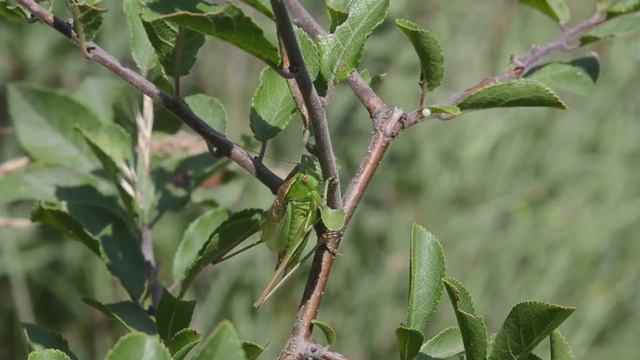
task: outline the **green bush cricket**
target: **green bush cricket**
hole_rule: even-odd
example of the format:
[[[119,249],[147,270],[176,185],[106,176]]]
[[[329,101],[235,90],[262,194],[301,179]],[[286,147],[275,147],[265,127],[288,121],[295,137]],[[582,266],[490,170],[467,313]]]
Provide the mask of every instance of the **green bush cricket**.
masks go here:
[[[328,231],[338,231],[344,226],[344,211],[340,209],[336,210],[328,207],[321,191],[324,186],[325,194],[329,179],[322,184],[317,161],[309,155],[303,155],[300,163],[289,175],[282,186],[278,189],[275,200],[266,214],[263,222],[261,239],[271,250],[277,254],[277,265],[274,275],[254,305],[256,308],[261,306],[289,275],[295,271],[308,255],[299,261],[311,231],[321,217]],[[281,276],[282,280],[278,281]]]

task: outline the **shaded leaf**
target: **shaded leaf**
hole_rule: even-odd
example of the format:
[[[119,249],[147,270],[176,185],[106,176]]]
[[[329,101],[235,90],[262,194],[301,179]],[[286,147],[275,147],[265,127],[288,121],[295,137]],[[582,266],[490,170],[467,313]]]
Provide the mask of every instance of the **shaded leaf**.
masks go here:
[[[47,350],[43,350],[32,352],[28,356],[28,360],[71,360],[65,353],[58,350],[48,349]]]
[[[296,35],[303,58],[309,74],[312,80],[315,80],[320,71],[321,65],[321,49],[319,44],[313,39],[302,29],[298,27],[294,27],[294,31]]]
[[[408,307],[408,314],[406,326],[423,332],[441,300],[443,288],[442,281],[445,271],[445,259],[443,247],[436,238],[424,228],[414,223],[412,231],[410,253],[410,277]]]
[[[183,296],[190,283],[207,264],[219,261],[234,248],[247,238],[259,231],[259,226],[262,221],[263,215],[262,209],[248,209],[233,214],[214,231],[200,250],[197,257],[189,267],[181,284],[179,298]]]
[[[351,0],[349,8],[348,17],[341,25],[337,27],[334,33],[324,36],[320,39],[320,43],[323,50],[322,66],[321,70],[325,80],[329,83],[338,83],[344,81],[356,68],[360,62],[364,49],[365,41],[375,28],[383,22],[387,15],[389,0]]]
[[[614,0],[606,10],[609,17],[616,16],[640,10],[640,0]]]
[[[460,354],[464,352],[464,346],[460,331],[457,327],[450,327],[445,329],[427,341],[422,345],[418,359],[426,355],[428,360],[429,358],[436,359],[446,359]]]
[[[170,342],[169,349],[172,356],[173,360],[180,360],[184,359],[191,349],[197,345],[200,340],[200,336],[195,330],[188,328],[181,330],[174,335]]]
[[[114,198],[105,196],[90,187],[78,187],[74,188],[63,188],[57,191],[57,197],[65,201],[60,203],[44,202],[38,203],[32,212],[32,221],[50,225],[71,238],[82,242],[101,257],[110,272],[118,278],[133,299],[138,299],[144,290],[146,281],[146,266],[144,258],[140,250],[138,239],[132,226],[127,219],[126,214]],[[100,250],[96,251],[96,241],[99,245]]]
[[[569,7],[567,5],[565,0],[520,0],[520,2],[540,11],[554,20],[562,24],[566,24],[570,20],[571,16]]]
[[[92,3],[81,1],[71,0],[69,6],[72,7],[72,13],[76,14],[77,10],[77,16],[74,16],[74,20],[73,27],[76,34],[79,34],[83,33],[85,41],[89,42],[94,40],[103,22],[103,16],[107,9],[96,6],[99,1]]]
[[[420,84],[423,89],[433,90],[439,86],[444,76],[444,57],[442,49],[438,40],[431,32],[420,28],[417,24],[405,19],[398,19],[394,22],[410,40],[420,60],[421,71]]]
[[[247,341],[243,341],[242,343],[242,347],[245,354],[246,360],[254,360],[258,358],[260,354],[262,354],[266,349],[266,347],[262,347],[262,346],[253,342]]]
[[[550,335],[550,346],[551,360],[573,360],[574,356],[569,345],[567,341],[557,328]]]
[[[139,0],[122,0],[123,12],[125,13],[130,32],[130,47],[132,56],[138,67],[143,72],[153,67],[154,62],[157,61],[153,47],[147,36],[143,23],[140,16],[140,12],[142,7]]]
[[[0,0],[0,18],[3,18],[9,21],[18,22],[27,21],[30,15],[21,7],[17,5],[9,3],[5,0]]]
[[[484,360],[487,353],[487,333],[486,326],[482,317],[476,314],[472,300],[469,293],[459,281],[451,278],[445,278],[443,281],[453,307],[461,334],[465,350],[465,357],[469,360]]]
[[[21,325],[24,331],[27,344],[30,350],[38,350],[53,349],[57,350],[66,356],[73,360],[77,360],[77,357],[72,353],[66,340],[58,333],[50,329],[40,325],[23,322]],[[40,359],[47,359],[45,356]]]
[[[347,18],[349,14],[349,0],[326,0],[325,2],[330,21],[330,32],[333,33],[337,27],[343,23]]]
[[[218,99],[202,94],[196,94],[186,97],[184,100],[198,117],[205,121],[207,124],[222,134],[226,133],[227,114],[223,104]]]
[[[415,359],[418,354],[424,340],[424,336],[421,330],[413,329],[402,326],[396,329],[396,334],[400,356],[400,360],[410,360]]]
[[[229,216],[229,212],[224,209],[219,208],[208,211],[200,216],[190,224],[185,232],[176,252],[174,256],[172,272],[175,281],[180,281],[186,277],[187,271],[196,259],[211,235]]]
[[[232,44],[259,58],[272,67],[277,67],[280,61],[279,53],[276,46],[266,39],[261,28],[236,5],[230,2],[223,5],[214,5],[198,0],[151,0],[142,11],[143,18],[147,21],[165,20],[203,34],[213,36]]]
[[[200,33],[186,29],[168,21],[162,20],[156,20],[154,21],[144,21],[143,26],[147,34],[149,40],[162,67],[165,74],[173,78],[181,76],[187,75],[195,62],[198,50],[201,48],[205,41],[205,37]]]
[[[630,13],[628,14],[622,15],[607,21],[599,25],[580,38],[581,45],[586,45],[600,40],[604,38],[610,37],[632,32],[640,31],[640,13]]]
[[[539,81],[555,90],[565,91],[584,96],[588,95],[594,90],[596,82],[599,76],[600,68],[599,62],[597,56],[588,56],[568,62],[555,62],[542,65],[531,70],[526,76],[527,78]]]
[[[157,333],[156,325],[152,318],[149,315],[139,304],[128,301],[109,304],[103,304],[93,299],[85,298],[83,302],[93,307],[114,320],[130,332],[140,332],[155,336]]]
[[[171,356],[166,348],[161,343],[158,337],[149,335],[142,333],[131,333],[119,339],[115,346],[111,349],[107,355],[106,360],[130,360],[134,359],[139,360],[170,360]]]
[[[206,339],[200,343],[192,359],[195,360],[245,360],[245,354],[243,350],[242,344],[234,328],[231,323],[225,320],[221,322],[211,335]]]
[[[100,120],[86,107],[69,97],[58,93],[39,89],[23,84],[21,85],[8,85],[8,92],[9,112],[16,130],[16,136],[22,147],[34,158],[47,163],[57,164],[74,167],[80,170],[88,170],[94,168],[96,162],[83,138],[76,130],[76,124],[86,128],[91,128],[100,124]]]
[[[186,301],[178,299],[165,289],[163,289],[163,293],[155,315],[157,325],[158,333],[165,342],[171,345],[171,342],[175,334],[184,329],[189,327],[196,303],[196,301]]]
[[[534,80],[524,79],[500,83],[488,86],[479,90],[468,97],[457,106],[463,111],[505,107],[549,107],[561,109],[566,109],[567,105],[551,90],[543,84]]]
[[[241,0],[264,15],[268,17],[273,20],[275,19],[275,18],[268,0]]]
[[[488,357],[489,360],[501,360],[507,358],[517,358],[528,354],[545,338],[574,312],[575,308],[561,306],[549,303],[528,301],[517,304],[513,307],[496,336],[492,350]]]
[[[324,334],[327,340],[327,344],[330,346],[334,345],[337,338],[337,336],[335,330],[328,324],[315,319],[311,321],[313,322],[312,323],[315,328],[317,326]]]

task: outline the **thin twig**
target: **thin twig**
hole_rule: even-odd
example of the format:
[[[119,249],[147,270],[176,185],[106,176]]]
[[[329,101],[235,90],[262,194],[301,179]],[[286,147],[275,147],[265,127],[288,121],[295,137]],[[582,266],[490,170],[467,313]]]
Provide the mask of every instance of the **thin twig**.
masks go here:
[[[25,156],[13,159],[12,159],[0,164],[0,177],[7,175],[25,168],[30,164],[30,159]]]
[[[229,140],[222,134],[212,128],[200,118],[181,100],[174,99],[172,95],[166,94],[145,78],[123,65],[116,59],[94,43],[87,43],[86,46],[90,54],[90,59],[104,66],[115,74],[158,103],[174,114],[197,133],[214,148],[217,155],[227,157],[265,184],[274,194],[282,183],[282,179],[275,174],[262,163],[258,161],[246,151]],[[20,4],[27,8],[31,13],[78,45],[78,41],[69,24],[54,15],[39,5],[33,0],[19,0]]]

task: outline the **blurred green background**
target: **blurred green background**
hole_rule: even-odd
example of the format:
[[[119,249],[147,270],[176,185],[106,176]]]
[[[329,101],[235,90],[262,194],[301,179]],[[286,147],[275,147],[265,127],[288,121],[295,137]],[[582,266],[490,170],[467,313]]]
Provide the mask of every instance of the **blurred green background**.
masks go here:
[[[542,109],[495,110],[472,113],[450,122],[430,122],[411,128],[392,146],[345,237],[319,317],[339,331],[335,349],[355,359],[396,359],[395,328],[404,320],[408,285],[409,234],[414,221],[427,227],[442,241],[447,255],[447,273],[462,280],[471,291],[480,312],[485,314],[490,332],[495,332],[513,304],[524,299],[540,299],[579,308],[562,327],[578,359],[640,359],[640,267],[640,100],[640,37],[636,35],[605,41],[584,51],[598,51],[603,68],[598,86],[589,97],[564,96],[572,108],[566,112]],[[127,298],[101,263],[80,244],[65,239],[50,229],[35,226],[20,230],[0,228],[0,359],[26,359],[19,321],[37,322],[61,332],[81,359],[101,359],[123,331],[80,300],[86,296],[110,303]],[[559,33],[558,27],[542,15],[511,0],[477,1],[423,1],[393,0],[389,17],[406,17],[433,31],[444,47],[447,69],[444,86],[429,99],[434,102],[507,68],[509,55],[526,52],[531,44],[551,39]],[[271,346],[263,358],[273,358],[288,335],[306,277],[301,272],[258,312],[250,306],[272,272],[274,260],[265,248],[255,249],[202,274],[187,297],[199,300],[192,326],[206,333],[224,318],[232,320],[242,337]],[[114,77],[87,60],[63,38],[43,25],[0,24],[0,162],[21,155],[6,109],[6,83],[22,81],[73,93],[87,77]],[[203,92],[221,99],[229,112],[228,134],[235,142],[249,132],[248,121],[251,97],[262,65],[256,60],[216,40],[209,40],[200,53],[195,68],[185,81],[185,93]],[[389,20],[374,33],[367,45],[364,66],[373,74],[388,74],[377,88],[385,102],[411,110],[417,106],[419,69],[413,49]],[[350,178],[365,149],[371,129],[368,116],[345,85],[338,88],[328,112],[344,184]],[[171,259],[185,228],[206,207],[193,205],[183,212],[166,216],[154,231],[163,280],[170,282]],[[218,189],[232,209],[269,206],[273,196],[255,180],[246,178]],[[108,1],[110,11],[98,42],[129,65],[128,39],[119,1]],[[301,152],[300,127],[296,122],[269,149],[271,165],[285,175]],[[428,332],[430,336],[456,321],[445,298]],[[0,217],[27,217],[30,203],[3,204],[0,200]],[[591,15],[595,1],[569,0],[576,21]],[[325,22],[321,1],[305,2]],[[266,28],[274,35],[268,20],[252,13]]]

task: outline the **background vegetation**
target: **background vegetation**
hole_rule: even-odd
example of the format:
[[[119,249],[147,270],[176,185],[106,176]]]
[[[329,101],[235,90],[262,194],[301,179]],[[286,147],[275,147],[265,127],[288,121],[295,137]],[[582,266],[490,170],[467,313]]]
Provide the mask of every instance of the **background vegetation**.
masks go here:
[[[339,331],[337,348],[356,359],[388,359],[396,356],[395,329],[405,317],[409,235],[413,221],[425,225],[443,242],[448,260],[448,273],[462,280],[474,295],[479,312],[492,315],[486,322],[495,331],[513,303],[528,297],[576,306],[578,310],[562,328],[578,359],[640,358],[637,340],[640,317],[640,272],[636,263],[640,250],[640,103],[637,95],[640,90],[640,36],[597,43],[603,69],[598,87],[586,98],[565,96],[572,108],[567,112],[541,109],[496,110],[467,115],[454,121],[426,123],[401,136],[388,155],[345,237],[320,317]],[[26,357],[18,321],[35,321],[63,333],[81,359],[99,359],[123,332],[101,314],[78,300],[86,296],[109,302],[124,298],[110,274],[84,247],[40,226],[20,230],[0,228],[0,360]],[[443,88],[434,96],[445,96],[507,67],[509,54],[527,51],[530,44],[550,39],[560,30],[544,16],[513,1],[420,1],[394,0],[389,17],[406,16],[434,32],[444,47],[448,72]],[[259,311],[250,310],[252,302],[268,278],[274,261],[264,248],[257,248],[198,278],[190,297],[200,299],[194,318],[194,327],[207,333],[223,318],[231,319],[243,337],[273,344],[265,358],[277,352],[287,336],[305,279],[300,274]],[[91,88],[94,101],[100,102],[104,87],[121,84],[116,79],[85,59],[65,39],[43,26],[0,24],[0,162],[20,155],[6,110],[5,83],[21,81],[87,94]],[[249,103],[262,64],[221,42],[209,41],[201,51],[195,69],[185,81],[184,95],[199,89],[222,100],[229,112],[228,133],[237,142],[248,130]],[[388,73],[377,90],[388,103],[414,108],[418,93],[415,55],[401,33],[389,22],[376,31],[367,44],[365,65],[373,74]],[[345,85],[341,85],[328,111],[342,175],[351,175],[366,146],[370,125],[367,115]],[[267,208],[273,196],[255,180],[230,174],[223,183],[201,192],[235,209],[258,205]],[[183,213],[167,215],[153,231],[163,278],[170,279],[170,262],[185,226],[208,207],[196,204]],[[128,40],[122,16],[111,14],[97,41],[122,60],[128,59]],[[289,143],[284,135],[268,149],[274,165],[286,175],[301,148],[298,123],[291,125]],[[3,204],[0,198],[0,217],[27,217],[31,204]],[[445,303],[428,336],[455,321]],[[570,1],[576,20],[591,13],[594,1]],[[121,14],[119,2],[104,2],[114,14]],[[310,9],[322,4],[308,0]],[[88,84],[88,77],[103,79]]]

